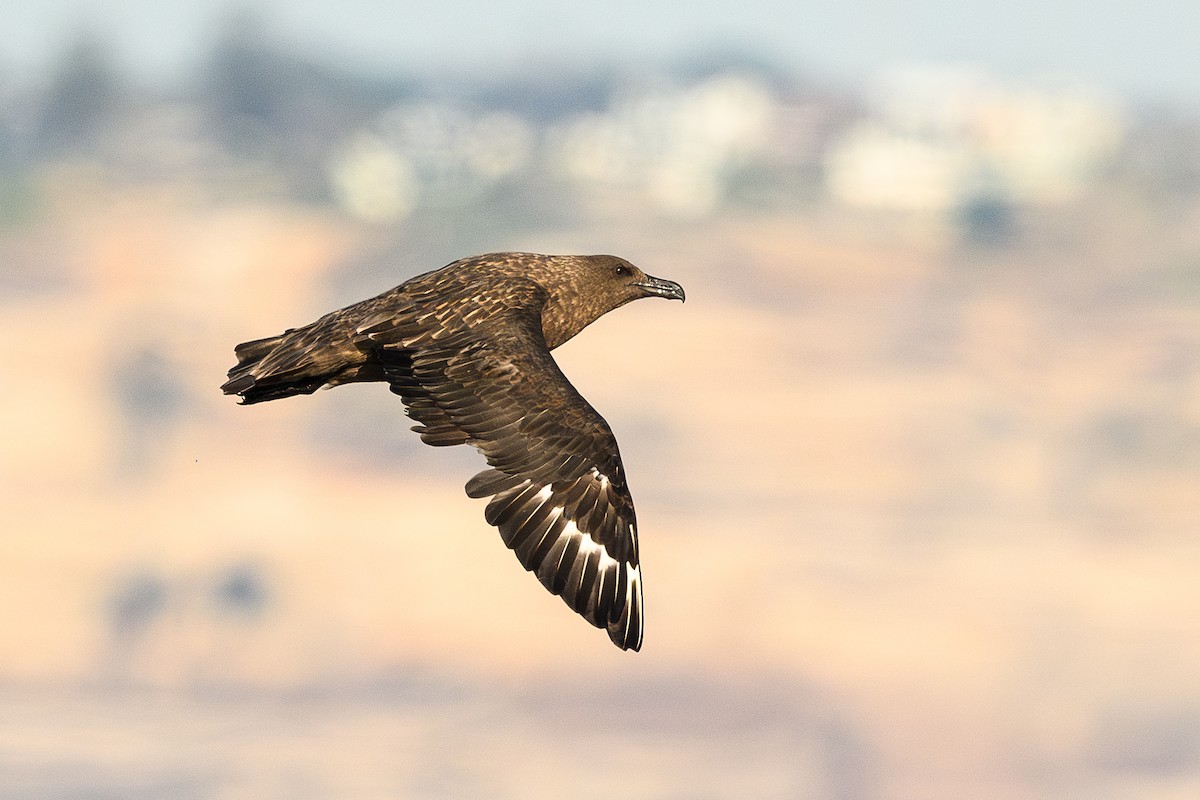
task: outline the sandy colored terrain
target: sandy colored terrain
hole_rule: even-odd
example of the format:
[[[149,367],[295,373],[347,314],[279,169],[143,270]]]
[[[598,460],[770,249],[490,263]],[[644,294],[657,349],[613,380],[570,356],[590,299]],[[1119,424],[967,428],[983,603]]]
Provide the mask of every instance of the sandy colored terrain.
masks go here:
[[[173,197],[130,196],[57,210],[34,226],[0,232],[4,270],[51,272],[54,288],[17,290],[0,300],[0,482],[6,521],[0,548],[0,795],[7,797],[586,797],[681,798],[1193,798],[1200,792],[1200,258],[1199,226],[1130,221],[1121,232],[1089,218],[1003,251],[967,251],[935,235],[837,219],[741,219],[670,231],[624,222],[605,233],[555,230],[495,247],[616,252],[688,288],[688,304],[638,303],[603,320],[559,352],[562,368],[616,429],[638,505],[646,579],[647,632],[644,652],[623,655],[526,576],[461,489],[479,459],[421,446],[384,387],[360,386],[244,409],[217,391],[235,343],[307,321],[343,301],[338,284],[364,258],[395,258],[390,283],[437,265],[404,260],[404,232],[385,234],[300,208],[197,206]]]

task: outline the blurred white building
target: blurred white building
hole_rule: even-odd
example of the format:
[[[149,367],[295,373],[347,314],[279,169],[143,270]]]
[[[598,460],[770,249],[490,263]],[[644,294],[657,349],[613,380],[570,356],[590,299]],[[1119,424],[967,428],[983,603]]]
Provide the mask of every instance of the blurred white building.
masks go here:
[[[395,107],[385,114],[370,131],[361,131],[336,152],[328,168],[337,201],[346,211],[365,219],[380,221],[402,219],[419,207],[444,207],[466,205],[476,200],[496,184],[521,172],[532,162],[537,135],[530,123],[508,112],[472,112],[444,104],[415,104]]]
[[[834,199],[848,206],[943,213],[986,195],[1017,204],[1052,203],[1070,199],[1095,178],[1120,146],[1126,121],[1118,104],[1095,90],[1073,84],[1043,86],[1003,84],[970,67],[902,67],[881,77],[868,97],[868,116],[848,129],[830,148],[825,162],[828,190]]]
[[[605,113],[578,117],[549,132],[549,158],[552,171],[603,195],[606,189],[615,194],[647,200],[659,211],[682,217],[701,216],[715,210],[724,197],[728,173],[765,151],[771,140],[777,104],[770,90],[758,80],[740,75],[723,73],[689,88],[633,94],[616,103]]]

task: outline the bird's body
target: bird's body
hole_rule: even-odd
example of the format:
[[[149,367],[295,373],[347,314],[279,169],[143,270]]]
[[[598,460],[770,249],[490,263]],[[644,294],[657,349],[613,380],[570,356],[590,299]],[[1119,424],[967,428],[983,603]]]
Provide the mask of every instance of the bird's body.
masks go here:
[[[642,601],[635,515],[615,438],[605,420],[578,394],[556,365],[549,352],[608,311],[646,295],[684,300],[680,285],[648,276],[625,260],[612,256],[549,256],[525,253],[499,253],[465,259],[416,277],[380,295],[326,315],[307,326],[239,345],[223,392],[239,395],[246,404],[313,392],[320,388],[359,381],[386,381],[402,399],[424,442],[437,446],[471,444],[484,454],[491,468],[475,476],[465,487],[471,497],[493,497],[484,514],[523,564],[549,589],[624,649],[639,649],[642,641]]]

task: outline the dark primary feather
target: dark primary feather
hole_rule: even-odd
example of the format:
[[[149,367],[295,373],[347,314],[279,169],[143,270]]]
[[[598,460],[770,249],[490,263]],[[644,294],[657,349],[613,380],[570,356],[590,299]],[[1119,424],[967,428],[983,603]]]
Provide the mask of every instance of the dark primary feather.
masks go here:
[[[615,438],[605,420],[574,390],[549,353],[603,313],[642,296],[684,297],[679,285],[647,276],[628,262],[611,256],[548,256],[508,253],[466,259],[415,278],[386,293],[325,316],[306,327],[240,345],[224,391],[252,404],[353,381],[384,380],[402,399],[423,441],[436,447],[470,443],[485,456],[490,468],[473,477],[465,487],[471,497],[492,497],[484,514],[519,560],[548,589],[624,649],[639,649],[642,641],[642,590],[635,514]]]

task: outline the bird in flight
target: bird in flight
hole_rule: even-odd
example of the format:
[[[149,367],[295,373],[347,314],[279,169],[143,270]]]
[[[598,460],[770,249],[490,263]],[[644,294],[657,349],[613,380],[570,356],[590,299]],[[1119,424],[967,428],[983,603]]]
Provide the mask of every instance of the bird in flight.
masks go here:
[[[474,498],[491,497],[484,514],[527,571],[534,572],[543,585],[594,626],[605,628],[618,648],[640,650],[643,638],[642,588],[635,513],[615,437],[606,421],[572,386],[549,353],[603,315],[640,297],[686,298],[679,283],[650,276],[620,257],[497,253],[466,258],[415,277],[382,294],[325,315],[309,325],[238,345],[223,391],[250,405],[351,382],[384,381],[400,396],[423,442],[435,446],[470,444],[484,455],[490,467],[468,480],[465,493]]]

